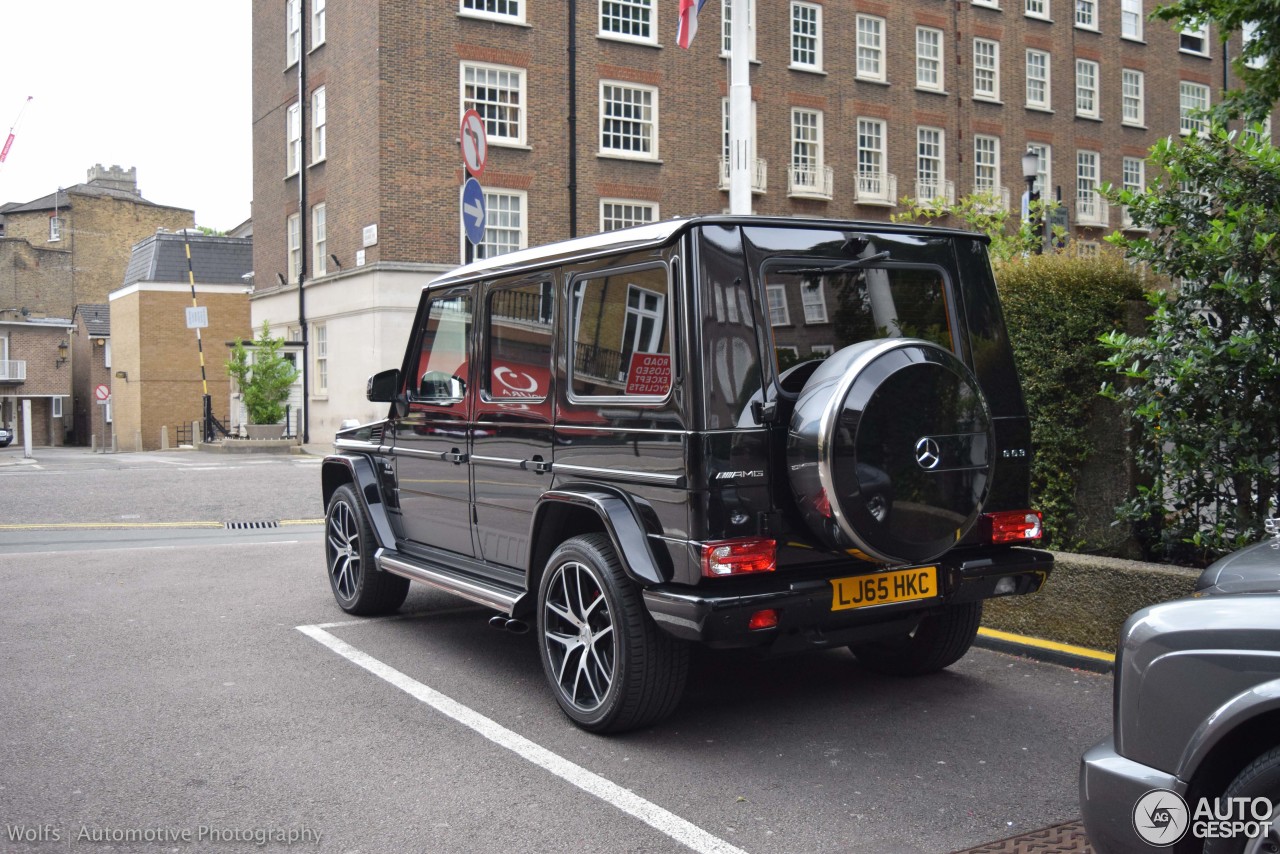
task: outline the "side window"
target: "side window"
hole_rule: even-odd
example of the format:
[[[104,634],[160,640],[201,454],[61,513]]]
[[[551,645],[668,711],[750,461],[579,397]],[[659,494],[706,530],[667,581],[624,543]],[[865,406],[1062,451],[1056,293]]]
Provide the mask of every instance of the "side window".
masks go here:
[[[411,400],[436,404],[452,404],[464,399],[468,383],[468,345],[472,324],[472,308],[470,295],[454,293],[433,298],[427,307],[426,326],[421,341],[415,374],[409,380],[409,392]]]
[[[661,266],[607,272],[577,279],[572,283],[570,312],[572,359],[572,394],[585,397],[663,398],[669,393],[672,382],[672,360],[670,346],[670,290],[667,269]]]
[[[552,286],[550,282],[538,282],[512,287],[494,288],[489,295],[487,305],[488,350],[484,389],[489,400],[500,402],[510,400],[541,400],[547,396],[550,382],[553,313]]]

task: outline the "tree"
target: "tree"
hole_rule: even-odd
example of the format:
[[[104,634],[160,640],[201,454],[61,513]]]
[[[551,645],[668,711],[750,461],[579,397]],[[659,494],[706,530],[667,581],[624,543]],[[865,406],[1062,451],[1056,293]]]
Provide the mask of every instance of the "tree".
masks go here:
[[[986,234],[990,238],[989,253],[998,263],[1034,253],[1042,247],[1043,235],[1036,225],[1047,219],[1047,213],[1059,206],[1055,200],[1039,200],[1031,203],[1028,216],[1019,221],[1017,228],[1012,228],[1013,220],[1011,212],[993,194],[975,193],[950,203],[940,196],[923,202],[904,197],[900,203],[905,209],[903,213],[891,215],[894,222],[937,222],[953,216],[970,229]]]
[[[1220,38],[1224,45],[1230,36],[1248,26],[1253,30],[1241,53],[1232,60],[1233,68],[1243,87],[1226,92],[1222,101],[1212,107],[1210,113],[1217,122],[1224,123],[1229,119],[1242,118],[1250,122],[1261,121],[1269,115],[1280,96],[1280,0],[1178,0],[1170,4],[1158,7],[1152,14],[1152,19],[1173,21],[1180,27],[1198,27],[1210,22],[1216,25]]]
[[[287,400],[292,386],[299,374],[293,364],[280,353],[284,339],[271,337],[269,322],[264,321],[259,337],[253,342],[254,356],[250,363],[248,350],[242,340],[238,339],[233,346],[231,358],[226,364],[228,374],[237,381],[250,424],[274,424],[283,420],[285,413],[284,404]]]
[[[1104,363],[1125,379],[1104,384],[1103,393],[1123,403],[1140,432],[1137,464],[1151,482],[1119,510],[1123,519],[1150,524],[1154,543],[1170,558],[1198,564],[1257,539],[1280,494],[1280,240],[1280,153],[1259,133],[1233,133],[1216,124],[1205,138],[1166,139],[1155,146],[1150,161],[1159,178],[1143,192],[1106,190],[1107,197],[1126,206],[1135,227],[1149,229],[1146,237],[1132,240],[1118,234],[1108,238],[1137,260],[1177,282],[1177,287],[1151,293],[1150,329],[1144,336],[1112,332],[1102,339],[1110,354]]]

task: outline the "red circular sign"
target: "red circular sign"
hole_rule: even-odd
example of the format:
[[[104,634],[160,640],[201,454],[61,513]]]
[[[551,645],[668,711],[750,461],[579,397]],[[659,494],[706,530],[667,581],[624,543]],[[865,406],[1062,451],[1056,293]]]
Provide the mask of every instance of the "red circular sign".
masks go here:
[[[102,402],[109,400],[111,393],[110,388],[105,384],[100,384],[95,387],[94,394],[97,401]]]
[[[476,110],[470,109],[463,114],[460,130],[460,139],[465,169],[473,176],[479,178],[483,173],[487,156],[487,139],[484,121]]]

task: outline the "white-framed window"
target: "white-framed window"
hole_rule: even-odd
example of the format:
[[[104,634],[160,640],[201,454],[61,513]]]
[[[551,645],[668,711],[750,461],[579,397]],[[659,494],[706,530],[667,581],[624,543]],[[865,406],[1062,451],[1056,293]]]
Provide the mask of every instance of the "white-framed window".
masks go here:
[[[1076,59],[1075,63],[1076,71],[1076,115],[1084,117],[1095,118],[1099,117],[1098,104],[1098,63],[1090,60]]]
[[[301,214],[292,214],[287,219],[287,282],[294,283],[298,281],[301,265]]]
[[[998,198],[1000,194],[1000,141],[998,137],[983,135],[974,135],[974,193],[989,195]]]
[[[486,206],[485,231],[483,241],[476,248],[475,258],[488,258],[525,248],[527,244],[527,193],[519,190],[484,190]]]
[[[815,287],[810,287],[806,282],[800,289],[804,319],[805,324],[824,324],[828,322],[828,314],[823,281],[820,277]]]
[[[731,51],[731,43],[732,8],[734,0],[721,0],[721,11],[722,33],[721,56],[728,56]],[[749,49],[748,58],[753,61],[756,59],[756,0],[748,0],[747,8],[748,12],[747,28]]]
[[[1244,130],[1245,137],[1250,140],[1258,142],[1269,142],[1271,138],[1271,119],[1269,115],[1260,122],[1255,122],[1248,125]]]
[[[323,323],[317,323],[312,326],[311,344],[313,355],[314,368],[313,385],[313,394],[322,395],[328,392],[327,347],[327,325]]]
[[[730,98],[725,97],[721,99],[722,111],[722,142],[721,155],[723,172],[722,177],[724,181],[728,181],[728,173],[731,153],[731,121]],[[752,164],[751,169],[755,170],[757,127],[757,104],[754,100],[750,102],[749,125],[749,157]],[[756,180],[754,170],[752,176],[753,187]]]
[[[987,39],[975,38],[973,42],[973,93],[975,98],[990,100],[999,100],[999,42]]]
[[[790,67],[805,70],[822,71],[822,7],[811,3],[792,0],[790,7],[790,34],[791,56]]]
[[[885,81],[884,40],[885,23],[883,18],[859,13],[856,17],[857,43],[857,61],[856,76],[862,80]]]
[[[327,246],[326,203],[320,203],[313,206],[312,211],[313,261],[312,277],[316,277],[326,275],[328,259]]]
[[[60,241],[61,239],[65,224],[64,219],[58,216],[50,216],[49,223],[48,241],[53,242]]]
[[[112,343],[110,338],[107,338],[104,347],[104,368],[112,368]]]
[[[860,117],[857,121],[857,159],[859,196],[863,195],[885,197],[887,193],[887,184],[886,121]]]
[[[301,126],[301,105],[293,102],[286,110],[286,177],[296,174],[299,170],[302,157]]]
[[[922,202],[941,197],[945,199],[945,135],[940,128],[920,126],[917,130],[917,200]]]
[[[658,218],[658,203],[644,201],[606,198],[600,200],[601,231],[605,232],[636,225],[656,222]]]
[[[1137,193],[1143,192],[1145,188],[1145,164],[1143,159],[1134,157],[1124,157],[1122,161],[1122,183],[1124,189]],[[1133,225],[1125,208],[1122,213],[1122,227],[1128,227]]]
[[[999,4],[998,0],[972,0],[973,5],[983,6],[991,8],[999,8]]]
[[[1097,0],[1075,0],[1075,27],[1094,30],[1098,29],[1097,14]]]
[[[1257,39],[1258,23],[1254,21],[1247,21],[1242,24],[1242,51],[1248,50],[1252,42]],[[1247,60],[1246,65],[1251,68],[1257,69],[1266,66],[1266,58],[1262,56],[1255,56]]]
[[[1203,23],[1197,26],[1188,27],[1180,31],[1180,50],[1186,52],[1205,56],[1209,56],[1208,27],[1207,23]]]
[[[808,187],[821,187],[824,163],[823,142],[823,115],[821,111],[799,108],[793,108],[791,112],[791,168],[794,179],[793,183]]]
[[[944,91],[944,74],[942,61],[943,39],[943,31],[930,27],[916,26],[916,83],[917,87],[934,91]]]
[[[1077,219],[1082,222],[1098,222],[1100,217],[1100,204],[1097,192],[1099,181],[1099,156],[1097,152],[1078,150],[1077,155]]]
[[[302,34],[301,0],[286,0],[285,4],[286,26],[286,68],[290,67],[298,62],[301,54]]]
[[[1143,15],[1142,0],[1121,0],[1121,37],[1127,39],[1141,41],[1143,37]]]
[[[526,138],[526,73],[524,69],[507,66],[462,62],[460,71],[462,112],[473,108],[484,121],[487,141],[491,144],[524,145]]]
[[[1051,71],[1050,54],[1046,51],[1031,49],[1026,50],[1026,106],[1030,108],[1049,110],[1051,106],[1051,90],[1050,77]]]
[[[59,396],[54,396],[51,401],[52,405],[51,417],[56,418],[63,418],[63,398]]]
[[[1026,16],[1046,19],[1050,17],[1049,0],[1024,0],[1024,13]]]
[[[656,30],[654,26],[654,0],[600,0],[600,37],[618,39],[656,45],[657,41]]]
[[[1052,154],[1050,145],[1041,143],[1027,143],[1027,150],[1037,155],[1037,174],[1033,187],[1036,192],[1040,193],[1042,199],[1046,199],[1051,186]]]
[[[489,18],[509,23],[524,23],[524,0],[460,0],[459,14],[467,16]]]
[[[1208,122],[1201,112],[1209,108],[1209,87],[1205,85],[1181,80],[1179,88],[1180,99],[1179,104],[1180,130],[1182,135],[1189,135],[1193,133],[1203,136],[1207,134]]]
[[[311,153],[312,163],[317,163],[326,159],[327,153],[327,144],[326,87],[321,86],[312,93],[312,124]]]
[[[1140,126],[1145,126],[1144,72],[1132,69],[1122,69],[1122,124]]]
[[[600,150],[602,154],[639,159],[656,160],[658,156],[658,88],[614,81],[600,81]]]
[[[767,285],[766,289],[770,326],[790,326],[789,310],[786,295],[785,285]]]
[[[313,0],[311,42],[313,49],[326,41],[327,20],[326,19],[326,0]]]
[[[815,344],[810,346],[810,351],[813,356],[824,358],[828,357],[834,354],[834,345],[828,344]]]

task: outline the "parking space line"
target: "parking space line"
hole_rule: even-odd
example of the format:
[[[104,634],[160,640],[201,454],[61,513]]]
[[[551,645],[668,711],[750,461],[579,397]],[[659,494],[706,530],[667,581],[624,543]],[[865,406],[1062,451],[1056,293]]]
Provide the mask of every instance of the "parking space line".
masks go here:
[[[485,738],[647,824],[672,839],[701,854],[747,854],[740,849],[655,804],[527,739],[479,713],[359,650],[316,625],[304,625],[295,628],[334,652],[439,712],[471,729]]]
[[[480,612],[485,610],[483,606],[469,604],[450,608],[434,610],[425,610],[394,614],[380,617],[365,617],[349,620],[316,624],[312,627],[320,629],[345,628],[395,621],[402,621],[426,617],[433,617],[465,613]]]

